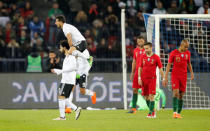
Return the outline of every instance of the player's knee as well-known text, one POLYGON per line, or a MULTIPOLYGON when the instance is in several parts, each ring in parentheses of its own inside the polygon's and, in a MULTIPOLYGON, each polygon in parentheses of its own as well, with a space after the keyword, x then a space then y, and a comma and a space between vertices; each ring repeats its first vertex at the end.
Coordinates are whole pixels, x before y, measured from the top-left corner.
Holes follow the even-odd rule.
POLYGON ((83 95, 85 95, 85 88, 80 88, 80 93, 83 95))
POLYGON ((134 88, 133 91, 134 94, 138 94, 138 89, 134 88))

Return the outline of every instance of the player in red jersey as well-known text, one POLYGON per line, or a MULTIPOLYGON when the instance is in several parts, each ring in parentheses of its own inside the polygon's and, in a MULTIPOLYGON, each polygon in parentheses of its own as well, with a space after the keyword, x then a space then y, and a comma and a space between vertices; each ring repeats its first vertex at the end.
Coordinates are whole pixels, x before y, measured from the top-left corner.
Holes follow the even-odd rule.
POLYGON ((188 50, 189 46, 189 44, 188 40, 184 40, 186 39, 182 40, 181 44, 179 48, 174 50, 170 53, 168 64, 167 64, 165 76, 166 86, 168 82, 168 74, 170 70, 172 64, 173 62, 173 69, 171 75, 172 86, 173 92, 173 117, 176 118, 182 118, 180 114, 182 109, 183 103, 183 102, 182 98, 186 90, 187 74, 187 66, 191 74, 191 80, 195 79, 194 78, 194 75, 192 67, 190 60, 191 54, 188 50))
POLYGON ((138 70, 139 64, 138 64, 140 60, 141 55, 144 54, 144 50, 143 45, 144 47, 145 40, 142 36, 138 36, 140 37, 137 37, 137 45, 135 49, 134 48, 133 58, 132 67, 132 71, 130 76, 130 80, 133 81, 133 86, 132 84, 133 92, 132 105, 132 109, 128 112, 126 113, 136 113, 136 105, 138 98, 138 90, 140 87, 140 85, 138 83, 138 70))
MULTIPOLYGON (((154 98, 154 97, 156 93, 156 68, 158 67, 160 70, 161 77, 164 78, 164 73, 162 67, 163 67, 161 62, 160 57, 152 52, 152 43, 148 42, 149 43, 144 44, 145 54, 143 55, 142 56, 140 60, 140 65, 138 71, 138 81, 140 86, 141 84, 142 88, 142 94, 145 98, 149 108, 149 113, 147 117, 150 118, 155 118, 156 116, 156 114, 154 108, 155 103, 154 98)), ((163 81, 163 86, 164 84, 164 79, 163 81)))

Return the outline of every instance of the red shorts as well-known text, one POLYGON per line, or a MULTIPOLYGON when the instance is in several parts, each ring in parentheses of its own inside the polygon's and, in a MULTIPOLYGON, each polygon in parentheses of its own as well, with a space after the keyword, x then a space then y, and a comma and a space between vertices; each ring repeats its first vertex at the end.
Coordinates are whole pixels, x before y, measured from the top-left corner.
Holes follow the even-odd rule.
POLYGON ((174 75, 171 76, 172 86, 173 91, 174 89, 178 89, 183 92, 187 91, 186 90, 187 77, 178 77, 174 75))
POLYGON ((155 95, 156 93, 156 78, 154 79, 150 78, 152 79, 142 79, 142 95, 145 96, 152 94, 155 95))
POLYGON ((132 88, 135 88, 138 89, 142 87, 138 84, 138 70, 137 72, 136 70, 134 75, 132 88))

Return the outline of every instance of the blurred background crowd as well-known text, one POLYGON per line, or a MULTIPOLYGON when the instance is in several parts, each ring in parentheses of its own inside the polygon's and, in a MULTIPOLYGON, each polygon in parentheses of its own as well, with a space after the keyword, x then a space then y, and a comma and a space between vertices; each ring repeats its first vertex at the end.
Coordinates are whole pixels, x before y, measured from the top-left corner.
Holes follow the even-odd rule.
MULTIPOLYGON (((20 0, 0 0, 0 59, 11 58, 15 59, 26 58, 31 54, 35 54, 40 55, 41 59, 46 58, 50 58, 49 56, 58 45, 58 41, 65 38, 62 31, 56 28, 55 24, 55 16, 62 14, 66 16, 67 22, 76 26, 81 32, 85 36, 90 54, 96 58, 121 58, 121 37, 120 18, 121 8, 126 8, 126 22, 125 26, 126 30, 126 36, 127 58, 132 58, 132 54, 136 44, 136 37, 140 35, 146 36, 144 21, 142 14, 144 13, 163 14, 206 14, 210 14, 209 1, 197 0, 119 0, 43 0, 28 1, 20 0)), ((45 61, 53 61, 52 59, 45 61)))

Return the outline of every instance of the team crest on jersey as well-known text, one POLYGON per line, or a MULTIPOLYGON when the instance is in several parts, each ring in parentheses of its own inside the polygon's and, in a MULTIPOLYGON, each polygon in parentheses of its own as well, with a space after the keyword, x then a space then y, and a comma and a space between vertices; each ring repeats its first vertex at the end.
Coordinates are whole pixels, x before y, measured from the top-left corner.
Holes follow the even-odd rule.
POLYGON ((180 57, 178 56, 176 56, 176 62, 180 62, 180 57))
POLYGON ((151 59, 151 64, 155 63, 154 62, 154 59, 151 59))
POLYGON ((182 59, 184 56, 184 54, 181 54, 182 59))
POLYGON ((150 58, 147 59, 149 63, 150 59, 150 58))
POLYGON ((139 54, 142 54, 142 51, 140 51, 139 54))

